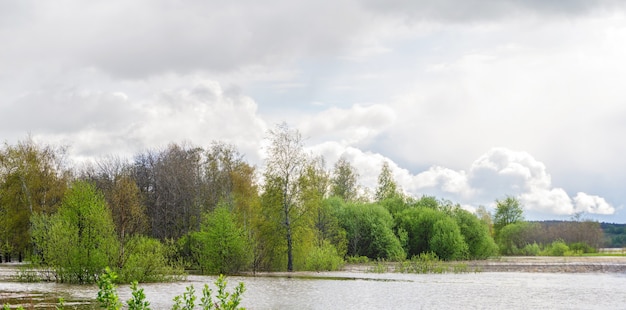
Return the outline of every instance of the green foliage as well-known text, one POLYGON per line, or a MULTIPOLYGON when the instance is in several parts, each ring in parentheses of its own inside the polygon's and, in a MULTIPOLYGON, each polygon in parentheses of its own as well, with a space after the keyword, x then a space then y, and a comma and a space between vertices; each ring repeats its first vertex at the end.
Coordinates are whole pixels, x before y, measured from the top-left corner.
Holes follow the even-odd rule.
POLYGON ((343 265, 344 262, 342 258, 338 253, 336 249, 333 245, 328 242, 323 242, 322 246, 317 246, 313 248, 307 258, 306 263, 306 270, 323 271, 332 271, 340 269, 343 265))
POLYGON ((182 273, 181 269, 170 266, 167 260, 167 251, 166 246, 162 244, 159 240, 139 235, 135 235, 128 240, 124 248, 125 252, 122 256, 122 267, 120 271, 120 281, 127 283, 132 281, 145 282, 157 282, 169 280, 172 277, 182 273))
POLYGON ((465 240, 468 246, 468 259, 483 259, 497 255, 498 251, 497 245, 491 236, 489 231, 489 227, 475 215, 465 210, 459 208, 454 211, 453 215, 465 240))
POLYGON ((146 299, 145 292, 144 294, 144 289, 138 289, 137 285, 138 285, 137 281, 133 281, 131 284, 132 298, 127 301, 128 309, 131 310, 150 310, 150 303, 146 299))
POLYGON ((40 247, 43 251, 44 261, 52 267, 56 273, 58 281, 76 283, 93 283, 97 274, 107 266, 112 264, 116 257, 119 246, 115 234, 111 215, 101 194, 96 191, 94 186, 86 182, 79 181, 72 184, 66 195, 58 212, 48 220, 42 220, 40 224, 33 226, 33 236, 40 236, 40 247))
POLYGON ((220 206, 212 212, 204 216, 200 231, 192 234, 192 253, 203 272, 214 274, 221 273, 234 273, 247 268, 250 264, 252 259, 249 245, 244 230, 238 226, 231 212, 224 206, 220 206))
MULTIPOLYGON (((212 291, 206 284, 203 288, 201 302, 199 305, 204 309, 230 310, 245 309, 238 307, 242 300, 242 296, 245 291, 245 287, 243 282, 240 282, 232 293, 226 291, 227 282, 224 275, 220 275, 214 283, 217 288, 217 295, 215 300, 211 297, 212 291)), ((193 285, 186 288, 186 292, 181 296, 180 294, 174 298, 174 305, 171 309, 178 310, 190 310, 195 308, 195 302, 197 298, 195 295, 195 291, 193 285)))
POLYGON ((516 255, 519 253, 519 249, 524 248, 528 244, 530 244, 528 237, 532 232, 536 226, 527 222, 517 222, 505 226, 501 229, 497 238, 497 242, 501 255, 516 255))
POLYGON ((465 259, 468 254, 468 248, 458 226, 454 220, 446 217, 435 222, 433 226, 433 233, 429 242, 429 246, 430 250, 443 260, 456 260, 465 259))
POLYGON ((530 256, 536 256, 540 254, 541 250, 540 246, 535 242, 531 244, 526 244, 521 250, 521 252, 519 252, 519 255, 530 256))
POLYGON ((181 297, 181 295, 176 296, 173 300, 174 304, 172 308, 174 310, 191 310, 195 308, 195 301, 197 297, 195 295, 195 290, 192 284, 186 288, 186 290, 181 297))
POLYGON ((375 200, 379 202, 388 199, 393 198, 400 195, 398 191, 396 182, 393 177, 389 164, 386 160, 382 165, 381 171, 378 177, 378 184, 375 195, 375 200))
POLYGON ((331 181, 331 196, 338 197, 344 201, 349 202, 356 200, 358 193, 358 173, 354 167, 342 156, 335 164, 331 181))
POLYGON ((444 213, 436 209, 420 207, 413 207, 405 210, 396 217, 396 224, 397 230, 401 230, 405 231, 407 235, 406 249, 408 256, 415 256, 422 253, 431 252, 429 241, 430 242, 434 233, 433 228, 436 222, 446 217, 444 213))
POLYGON ((576 252, 578 252, 583 254, 594 253, 598 253, 597 249, 583 242, 575 242, 568 245, 570 250, 576 252))
POLYGON ((561 240, 558 240, 553 242, 542 251, 541 250, 540 255, 545 256, 565 256, 569 251, 570 250, 566 243, 561 240))
POLYGON ((503 200, 496 200, 496 211, 495 211, 493 223, 496 236, 497 237, 501 229, 508 225, 520 222, 524 220, 523 213, 523 209, 518 199, 508 196, 503 200))
POLYGON ((347 233, 348 243, 348 255, 355 256, 366 256, 372 259, 380 259, 401 260, 406 256, 401 246, 400 242, 393 232, 393 219, 387 210, 383 207, 377 204, 367 204, 355 203, 343 206, 338 213, 340 221, 347 233))
POLYGON ((367 263, 371 260, 366 256, 349 256, 346 258, 346 262, 350 264, 358 264, 367 263))
POLYGON ((119 300, 119 299, 114 282, 115 282, 117 278, 117 274, 115 272, 111 271, 109 267, 105 267, 105 272, 101 274, 97 282, 99 290, 98 292, 97 299, 100 305, 100 307, 109 310, 116 310, 121 309, 122 305, 119 300))
POLYGON ((31 233, 29 226, 30 217, 37 214, 51 214, 56 211, 65 192, 70 173, 62 168, 65 149, 35 143, 29 136, 27 139, 14 145, 6 143, 0 147, 0 251, 5 261, 11 261, 12 257, 21 261, 32 252, 31 233))

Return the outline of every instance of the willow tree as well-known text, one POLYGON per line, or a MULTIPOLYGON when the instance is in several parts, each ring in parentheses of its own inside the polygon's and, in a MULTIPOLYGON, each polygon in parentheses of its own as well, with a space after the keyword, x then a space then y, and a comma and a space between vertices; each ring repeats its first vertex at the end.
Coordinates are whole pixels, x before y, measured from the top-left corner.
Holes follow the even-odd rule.
POLYGON ((274 209, 279 212, 279 220, 284 230, 284 241, 286 242, 287 262, 287 271, 293 271, 293 235, 294 221, 297 221, 306 211, 299 200, 300 188, 300 180, 307 162, 307 158, 303 149, 303 141, 301 135, 298 130, 290 129, 284 122, 275 128, 269 131, 269 145, 267 149, 267 155, 265 175, 264 195, 272 199, 265 199, 265 204, 272 204, 266 207, 274 209))

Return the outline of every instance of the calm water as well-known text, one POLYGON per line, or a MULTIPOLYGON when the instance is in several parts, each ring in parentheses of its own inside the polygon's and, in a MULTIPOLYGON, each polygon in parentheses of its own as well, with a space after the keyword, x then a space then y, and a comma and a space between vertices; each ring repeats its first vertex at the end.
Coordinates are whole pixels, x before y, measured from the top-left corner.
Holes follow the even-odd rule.
MULTIPOLYGON (((245 282, 247 288, 242 306, 252 309, 626 309, 626 274, 563 274, 541 273, 480 273, 435 275, 350 273, 312 273, 307 275, 325 278, 245 277, 228 277, 230 290, 239 281, 245 282)), ((98 291, 96 286, 74 286, 49 283, 0 283, 0 304, 10 291, 31 296, 63 297, 67 299, 93 299, 98 291)), ((213 283, 215 277, 190 276, 186 282, 151 284, 141 284, 154 309, 167 309, 171 306, 173 297, 184 292, 186 286, 193 284, 198 292, 205 283, 213 283)), ((129 286, 123 286, 119 288, 121 300, 127 300, 130 295, 129 286)))

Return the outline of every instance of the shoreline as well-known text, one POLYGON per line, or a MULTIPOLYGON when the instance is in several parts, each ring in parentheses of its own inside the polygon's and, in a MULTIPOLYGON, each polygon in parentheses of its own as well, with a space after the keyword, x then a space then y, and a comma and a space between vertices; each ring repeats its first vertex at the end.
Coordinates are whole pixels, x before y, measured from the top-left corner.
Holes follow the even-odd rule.
MULTIPOLYGON (((535 272, 548 273, 626 273, 626 256, 566 256, 562 257, 542 256, 503 256, 501 257, 479 260, 443 262, 443 264, 465 264, 471 272, 514 272, 531 273, 535 272)), ((357 273, 370 272, 373 267, 373 263, 364 263, 362 264, 346 264, 343 268, 338 271, 342 272, 357 273)), ((392 273, 397 262, 385 262, 388 271, 392 273)))
MULTIPOLYGON (((442 262, 442 264, 457 265, 466 265, 468 272, 509 272, 532 273, 626 273, 626 256, 566 256, 562 257, 542 256, 504 256, 482 260, 442 262)), ((323 271, 319 272, 313 271, 279 272, 246 272, 239 274, 245 276, 277 277, 284 276, 310 276, 314 278, 316 274, 340 273, 377 273, 372 271, 376 264, 382 264, 375 262, 347 264, 337 271, 323 271)), ((15 277, 19 271, 19 267, 24 265, 17 263, 2 263, 0 267, 0 281, 16 281, 15 277)), ((383 262, 388 273, 392 273, 399 262, 383 262)))
POLYGON ((562 257, 540 256, 504 256, 502 257, 477 261, 467 261, 468 267, 478 268, 485 272, 530 272, 559 273, 626 273, 626 256, 566 256, 562 257))

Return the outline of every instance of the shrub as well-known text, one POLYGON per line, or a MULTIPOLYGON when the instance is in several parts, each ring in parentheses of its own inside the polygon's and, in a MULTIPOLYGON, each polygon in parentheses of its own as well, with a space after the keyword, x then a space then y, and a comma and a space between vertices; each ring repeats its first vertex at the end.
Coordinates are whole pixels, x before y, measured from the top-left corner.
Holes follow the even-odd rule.
POLYGON ((531 243, 533 244, 528 244, 521 249, 519 254, 529 256, 536 256, 540 254, 541 250, 538 244, 536 243, 531 243))
POLYGON ((569 251, 569 247, 562 240, 558 240, 553 242, 548 246, 541 252, 541 255, 546 256, 563 256, 569 251))
POLYGON ((597 249, 591 246, 584 242, 576 242, 569 244, 569 246, 570 250, 575 252, 586 253, 597 253, 597 249))
POLYGON ((179 270, 168 265, 165 246, 159 240, 143 236, 133 236, 127 243, 125 247, 125 253, 123 259, 123 266, 120 271, 120 281, 127 283, 132 281, 145 282, 156 282, 168 280, 175 275, 181 274, 183 270, 179 270))
POLYGON ((193 255, 203 272, 215 274, 230 273, 235 273, 250 266, 252 260, 250 248, 244 230, 238 226, 231 212, 224 206, 220 206, 211 213, 205 214, 200 231, 192 234, 192 245, 191 250, 193 255))
POLYGON ((321 271, 332 271, 337 270, 341 268, 344 262, 342 258, 338 254, 336 248, 330 243, 325 241, 322 245, 318 247, 314 247, 310 252, 307 259, 305 268, 308 270, 321 271))

